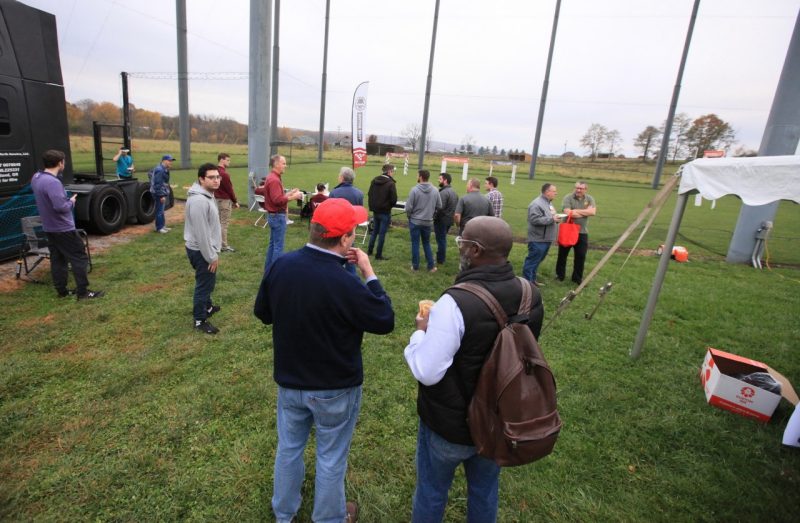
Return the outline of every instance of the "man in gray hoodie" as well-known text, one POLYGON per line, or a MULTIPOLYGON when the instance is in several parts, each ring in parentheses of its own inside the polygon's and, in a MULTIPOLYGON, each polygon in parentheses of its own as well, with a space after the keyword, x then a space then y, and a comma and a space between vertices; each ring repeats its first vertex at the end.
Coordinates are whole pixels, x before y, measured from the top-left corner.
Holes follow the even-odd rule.
POLYGON ((557 189, 555 185, 546 182, 541 189, 541 194, 529 204, 527 216, 528 228, 528 254, 523 264, 523 276, 538 286, 544 285, 536 280, 538 266, 546 256, 552 243, 557 237, 558 223, 562 220, 556 215, 556 211, 551 202, 557 194, 557 189))
POLYGON ((221 178, 217 166, 211 163, 205 163, 198 169, 198 179, 189 190, 185 210, 185 218, 184 237, 187 255, 191 264, 195 271, 195 285, 193 305, 194 328, 206 334, 216 334, 220 330, 207 321, 220 307, 212 303, 211 295, 214 290, 221 246, 221 229, 218 209, 214 199, 214 191, 219 188, 221 178))
POLYGON ((429 170, 420 170, 418 176, 418 184, 411 189, 408 196, 405 209, 409 220, 409 229, 411 238, 412 270, 417 271, 420 263, 419 252, 420 239, 421 240, 426 259, 428 272, 436 272, 435 262, 430 244, 430 236, 436 211, 442 208, 442 203, 438 192, 429 181, 430 175, 429 170))

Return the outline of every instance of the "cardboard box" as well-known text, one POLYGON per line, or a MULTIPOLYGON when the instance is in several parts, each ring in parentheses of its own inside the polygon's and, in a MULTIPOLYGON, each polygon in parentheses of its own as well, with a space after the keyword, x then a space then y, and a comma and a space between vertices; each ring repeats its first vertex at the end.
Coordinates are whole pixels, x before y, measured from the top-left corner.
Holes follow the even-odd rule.
POLYGON ((701 369, 701 380, 708 403, 716 407, 764 422, 769 421, 782 396, 795 405, 799 401, 790 382, 778 372, 763 363, 713 348, 709 348, 701 369), (734 375, 749 374, 755 372, 767 372, 781 384, 781 394, 779 395, 752 385, 734 377, 734 375))

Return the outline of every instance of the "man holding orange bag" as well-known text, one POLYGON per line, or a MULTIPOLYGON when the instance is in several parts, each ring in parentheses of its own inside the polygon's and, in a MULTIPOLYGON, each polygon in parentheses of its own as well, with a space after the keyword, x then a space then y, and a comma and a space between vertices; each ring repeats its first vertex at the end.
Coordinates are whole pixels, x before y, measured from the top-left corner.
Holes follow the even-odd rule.
POLYGON ((596 206, 593 197, 587 194, 587 184, 583 181, 578 181, 575 185, 574 192, 569 194, 563 199, 562 206, 563 212, 570 214, 573 221, 580 226, 580 230, 577 243, 572 246, 563 246, 559 243, 556 267, 556 279, 562 282, 565 278, 566 270, 566 264, 570 249, 574 249, 574 257, 573 270, 571 278, 574 283, 578 284, 582 283, 586 255, 588 248, 588 230, 586 226, 589 217, 596 215, 596 206))

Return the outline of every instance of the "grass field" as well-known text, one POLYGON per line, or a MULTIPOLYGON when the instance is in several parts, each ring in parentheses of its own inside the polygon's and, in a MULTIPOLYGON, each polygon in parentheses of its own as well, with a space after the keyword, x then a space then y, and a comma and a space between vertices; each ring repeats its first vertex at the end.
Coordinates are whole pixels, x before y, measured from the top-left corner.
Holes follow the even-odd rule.
MULTIPOLYGON (((102 300, 86 304, 56 298, 45 270, 43 283, 0 296, 4 314, 0 321, 0 520, 18 521, 270 520, 276 387, 272 379, 271 330, 251 316, 269 230, 251 226, 255 215, 239 208, 229 232, 237 253, 223 255, 215 296, 224 308, 214 320, 223 331, 214 338, 191 331, 192 276, 178 227, 167 235, 147 234, 95 256, 91 284, 109 292, 102 300)), ((754 520, 795 521, 800 499, 800 452, 779 444, 792 407, 782 401, 770 423, 762 424, 707 406, 697 375, 708 345, 766 362, 800 385, 797 318, 800 311, 800 274, 793 266, 761 271, 721 261, 739 209, 736 199, 722 199, 715 207, 688 208, 682 231, 691 262, 671 265, 642 357, 634 362, 628 357, 657 262, 654 256, 635 256, 620 270, 624 256, 614 256, 589 289, 611 280, 615 287, 590 322, 583 317, 598 301, 588 290, 540 337, 559 384, 559 408, 565 425, 553 455, 533 465, 502 471, 499 521, 739 521, 754 520)), ((414 485, 415 383, 402 358, 419 298, 436 298, 454 279, 457 269, 453 256, 437 274, 411 273, 405 217, 399 216, 387 239, 387 261, 375 268, 393 301, 397 318, 393 334, 364 337, 365 384, 363 406, 352 447, 347 482, 348 498, 360 502, 362 522, 407 522, 414 485)), ((606 178, 589 168, 574 175, 587 178, 600 212, 590 223, 592 246, 610 245, 653 195, 646 172, 640 181, 606 178)), ((507 174, 500 177, 508 222, 523 237, 525 208, 544 180, 558 183, 562 197, 573 180, 572 173, 548 174, 547 170, 531 183, 523 173, 512 187, 507 174)), ((774 262, 800 265, 797 206, 781 205, 770 250, 774 262)), ((318 180, 333 183, 344 156, 320 164, 304 163, 298 153, 286 175, 287 185, 310 189, 318 180)), ((539 270, 548 285, 542 289, 548 320, 570 286, 551 282, 555 260, 551 253, 539 270)), ((445 521, 464 521, 466 493, 462 474, 457 475, 445 521)), ((642 246, 653 249, 662 240, 673 204, 669 204, 642 246)), ((229 150, 237 160, 233 172, 240 195, 246 194, 245 154, 229 150)), ((287 232, 287 251, 306 242, 307 225, 297 222, 287 232)), ((299 521, 310 521, 313 469, 309 466, 299 521)), ((365 189, 381 162, 371 158, 368 168, 360 170, 357 185, 365 189)), ((173 172, 177 193, 194 178, 190 172, 173 172)), ((526 251, 522 242, 512 250, 511 262, 519 270, 526 251)), ((216 158, 216 147, 192 153, 195 163, 216 158)), ((405 195, 415 181, 399 172, 398 193, 405 195)), ((586 268, 595 265, 605 251, 593 249, 586 268)), ((479 164, 469 169, 482 179, 487 173, 479 164)), ((159 151, 139 152, 144 159, 160 156, 159 151)))

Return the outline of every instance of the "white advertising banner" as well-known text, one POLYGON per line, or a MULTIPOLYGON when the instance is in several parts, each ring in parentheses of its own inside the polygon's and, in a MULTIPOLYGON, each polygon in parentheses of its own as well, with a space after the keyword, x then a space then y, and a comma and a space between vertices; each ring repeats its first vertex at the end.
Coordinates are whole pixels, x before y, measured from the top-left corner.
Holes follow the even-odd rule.
POLYGON ((367 164, 366 137, 365 125, 367 102, 368 82, 362 82, 356 89, 353 97, 352 116, 352 156, 353 168, 358 168, 367 164))

